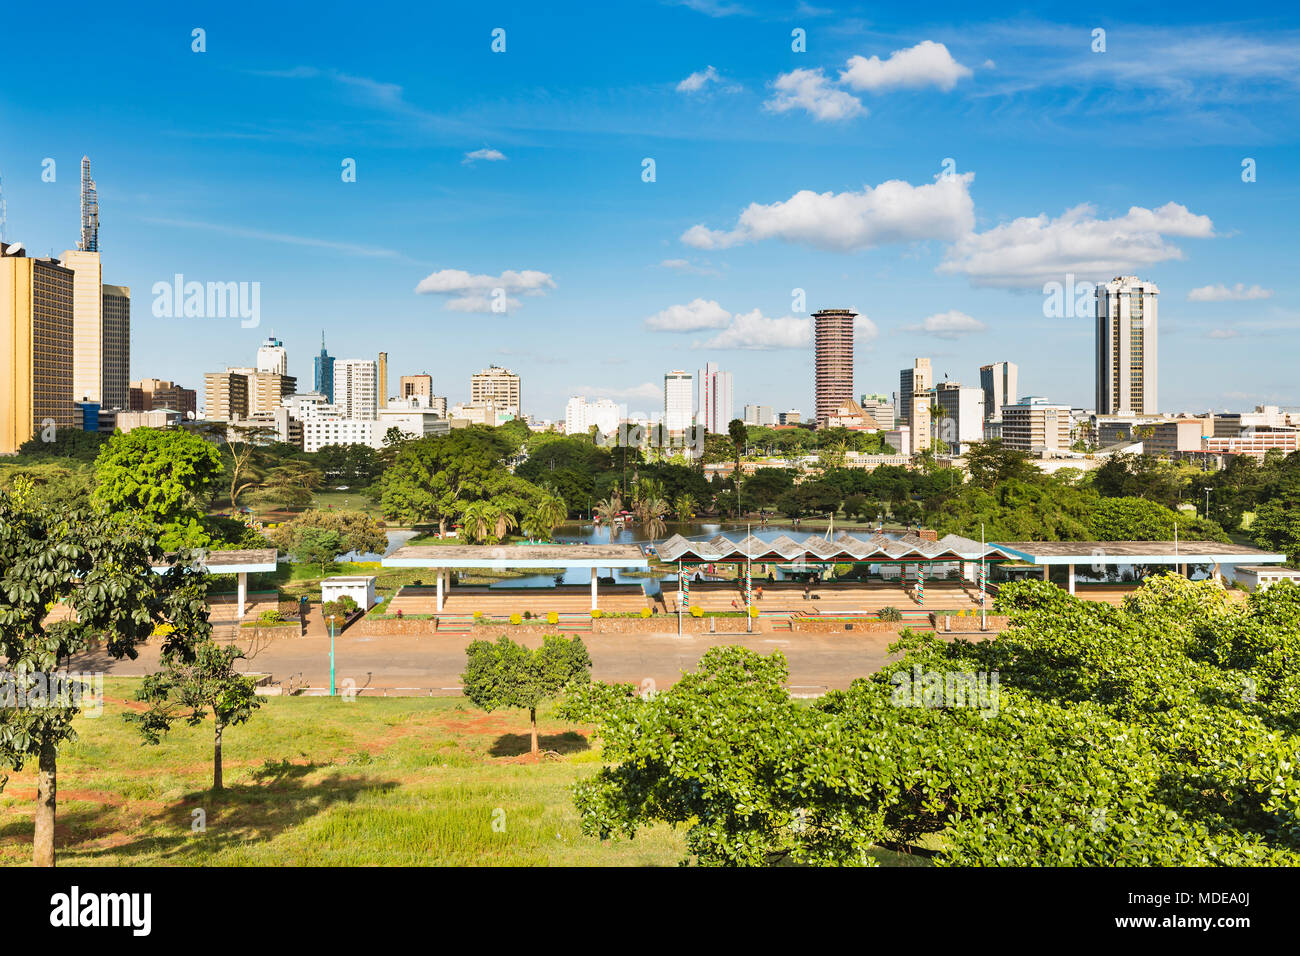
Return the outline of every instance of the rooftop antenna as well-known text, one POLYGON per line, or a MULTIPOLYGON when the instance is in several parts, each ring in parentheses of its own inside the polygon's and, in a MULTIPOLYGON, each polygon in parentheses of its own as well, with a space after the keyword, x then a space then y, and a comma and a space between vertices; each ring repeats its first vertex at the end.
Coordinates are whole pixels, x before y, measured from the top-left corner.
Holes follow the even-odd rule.
POLYGON ((95 182, 90 175, 90 159, 84 155, 81 164, 81 235, 78 245, 78 251, 98 252, 99 207, 95 182))
POLYGON ((6 227, 7 221, 7 206, 4 198, 3 189, 3 178, 0 174, 0 242, 5 242, 7 239, 6 227))

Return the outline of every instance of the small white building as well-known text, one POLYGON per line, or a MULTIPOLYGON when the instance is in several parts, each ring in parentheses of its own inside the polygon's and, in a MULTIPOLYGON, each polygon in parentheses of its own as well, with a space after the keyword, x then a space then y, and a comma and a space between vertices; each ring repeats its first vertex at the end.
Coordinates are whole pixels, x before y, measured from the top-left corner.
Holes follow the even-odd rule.
POLYGON ((362 610, 368 610, 375 605, 375 576, 357 575, 353 576, 337 576, 323 579, 321 583, 322 603, 336 601, 344 595, 351 597, 362 610))
POLYGON ((1300 570, 1276 565, 1240 565, 1235 567, 1235 579, 1238 584, 1249 590, 1265 589, 1275 583, 1282 580, 1289 580, 1300 586, 1300 570))

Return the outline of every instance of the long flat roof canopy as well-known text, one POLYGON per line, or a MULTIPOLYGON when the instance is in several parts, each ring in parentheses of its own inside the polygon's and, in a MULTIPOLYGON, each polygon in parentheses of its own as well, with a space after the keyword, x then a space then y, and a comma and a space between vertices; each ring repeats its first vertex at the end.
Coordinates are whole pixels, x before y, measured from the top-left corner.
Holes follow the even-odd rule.
POLYGON ((530 568, 649 568, 649 559, 637 545, 574 544, 566 545, 406 545, 381 560, 382 566, 388 568, 484 568, 500 570, 530 568))
POLYGON ((675 535, 657 547, 657 554, 664 562, 720 562, 746 560, 764 563, 802 562, 816 564, 859 562, 949 562, 1011 557, 993 544, 986 545, 957 535, 948 535, 936 541, 909 534, 894 538, 881 534, 859 536, 843 533, 830 540, 815 533, 810 533, 797 540, 787 533, 767 542, 752 535, 736 542, 720 534, 707 541, 694 541, 675 535))
POLYGON ((1208 563, 1234 565, 1280 564, 1286 561, 1286 556, 1239 544, 1193 540, 1189 541, 1091 541, 999 542, 995 546, 1028 563, 1038 565, 1058 565, 1081 564, 1099 565, 1208 563))
MULTIPOLYGON (((277 567, 277 551, 273 548, 266 549, 251 549, 216 551, 207 551, 197 564, 213 574, 274 572, 277 567)), ((161 573, 167 571, 172 564, 154 565, 154 571, 161 573)))

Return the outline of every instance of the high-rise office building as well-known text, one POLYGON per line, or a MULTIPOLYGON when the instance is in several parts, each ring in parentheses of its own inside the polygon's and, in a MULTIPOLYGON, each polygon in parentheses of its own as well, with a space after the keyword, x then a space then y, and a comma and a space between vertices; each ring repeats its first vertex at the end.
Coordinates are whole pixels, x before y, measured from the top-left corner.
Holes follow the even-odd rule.
POLYGON ((726 433, 730 422, 733 418, 733 376, 730 371, 720 371, 716 363, 708 362, 699 373, 699 381, 698 420, 708 433, 726 433))
POLYGON ((589 403, 584 396, 573 396, 567 402, 565 412, 565 433, 569 435, 585 435, 593 424, 603 435, 610 435, 617 431, 620 419, 623 415, 623 409, 607 397, 589 403))
POLYGON ((74 272, 73 313, 73 387, 75 400, 96 403, 103 403, 103 345, 104 341, 102 264, 98 252, 77 250, 64 251, 62 262, 74 272))
POLYGON ((195 390, 182 387, 171 381, 150 378, 129 383, 129 392, 128 409, 135 411, 151 411, 157 409, 168 409, 180 412, 185 418, 197 413, 197 396, 195 390))
POLYGON ((522 417, 521 381, 519 376, 508 369, 493 365, 471 376, 471 405, 493 405, 498 412, 516 417, 522 417))
POLYGON ((280 340, 272 336, 267 338, 258 349, 256 367, 258 371, 287 375, 287 352, 280 340))
POLYGON ((318 356, 314 358, 314 368, 313 391, 323 395, 331 405, 334 401, 334 373, 335 359, 326 351, 324 333, 322 330, 321 350, 318 356))
POLYGON ((765 426, 769 427, 775 425, 776 421, 774 410, 771 406, 748 404, 744 406, 743 421, 746 425, 765 426))
POLYGON ((433 399, 433 384, 431 374, 402 375, 399 382, 399 396, 403 399, 409 399, 413 397, 422 397, 427 401, 433 399))
POLYGON ((381 409, 387 407, 388 396, 387 392, 388 370, 388 359, 387 352, 378 352, 377 380, 377 389, 378 407, 381 409))
POLYGON ((1070 433, 1071 411, 1070 406, 1049 404, 1046 399, 1036 396, 1026 396, 1018 402, 1004 406, 1001 411, 1002 417, 1001 437, 1003 446, 1008 449, 1026 452, 1064 450, 1070 448, 1070 433))
POLYGON ((945 381, 937 385, 933 391, 935 406, 943 410, 936 430, 938 439, 946 445, 950 453, 964 454, 972 443, 984 440, 985 394, 982 388, 966 387, 957 382, 945 381))
POLYGON ((334 361, 333 403, 339 408, 341 417, 350 420, 374 420, 377 416, 377 364, 376 360, 340 359, 334 361))
POLYGON ((846 309, 825 309, 814 313, 815 361, 815 411, 817 427, 824 427, 827 422, 845 403, 853 400, 854 349, 854 321, 857 313, 846 309))
MULTIPOLYGON (((913 368, 900 370, 900 386, 898 398, 898 418, 901 423, 912 425, 912 412, 915 404, 913 400, 914 393, 927 391, 934 386, 930 358, 915 358, 913 368)), ((916 435, 918 428, 912 427, 912 435, 916 435)))
POLYGON ((73 326, 74 272, 52 259, 26 258, 20 244, 0 244, 0 453, 14 453, 19 445, 53 425, 55 429, 76 427, 73 393, 73 326))
POLYGON ((102 406, 107 409, 126 409, 128 405, 130 362, 130 288, 105 284, 102 288, 101 401, 102 406))
POLYGON ((982 366, 980 370, 981 387, 984 394, 984 412, 987 421, 1001 422, 1001 408, 1005 405, 1015 404, 1018 399, 1018 365, 1010 362, 1001 362, 982 366))
POLYGON ((1119 414, 1152 415, 1158 412, 1157 389, 1157 298, 1159 290, 1154 283, 1139 280, 1136 276, 1121 276, 1096 288, 1096 410, 1098 415, 1119 414))
POLYGON ((663 426, 667 431, 684 433, 691 428, 694 422, 694 386, 692 374, 680 369, 664 374, 664 407, 663 426))

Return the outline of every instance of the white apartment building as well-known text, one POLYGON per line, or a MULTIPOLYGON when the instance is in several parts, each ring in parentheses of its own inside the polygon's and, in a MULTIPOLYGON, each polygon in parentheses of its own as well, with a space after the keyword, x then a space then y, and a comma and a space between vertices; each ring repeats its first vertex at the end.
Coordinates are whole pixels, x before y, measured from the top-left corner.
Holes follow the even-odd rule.
POLYGON ((374 447, 382 447, 384 438, 390 428, 396 427, 408 438, 420 438, 437 435, 446 434, 450 431, 450 422, 433 410, 425 407, 396 404, 401 400, 391 400, 387 407, 379 410, 374 435, 379 443, 374 447))
POLYGON ((747 425, 772 427, 777 422, 773 407, 761 405, 748 404, 744 406, 743 422, 747 425))
POLYGON ((710 433, 726 433, 730 422, 733 418, 733 374, 728 371, 721 371, 716 363, 708 362, 699 373, 698 422, 710 433))
POLYGON ((664 381, 664 412, 663 423, 668 432, 685 432, 692 427, 694 420, 694 400, 693 375, 683 370, 675 370, 665 374, 664 381))
POLYGON ((336 359, 334 365, 334 402, 339 408, 344 418, 354 420, 374 420, 378 409, 377 390, 377 364, 376 360, 336 359))
POLYGON ((325 446, 334 445, 362 444, 378 448, 376 439, 382 440, 383 431, 376 432, 380 424, 374 420, 361 420, 338 417, 320 417, 302 421, 304 452, 314 452, 325 446))
POLYGON ((1055 451, 1068 451, 1070 447, 1071 406, 1049 404, 1046 399, 1038 396, 1027 396, 1015 404, 1003 406, 1001 435, 1003 447, 1024 452, 1055 451))
POLYGON ((1121 276, 1096 288, 1096 410, 1099 415, 1158 415, 1157 387, 1158 289, 1154 283, 1139 280, 1136 276, 1121 276))
POLYGON ((625 414, 624 408, 606 397, 589 403, 584 396, 573 396, 567 402, 565 412, 565 433, 569 435, 586 434, 591 426, 595 425, 603 435, 616 432, 620 421, 625 414))
POLYGON ((917 425, 911 418, 915 405, 914 396, 918 393, 927 391, 932 387, 933 377, 930 358, 918 358, 914 360, 913 368, 900 370, 900 385, 897 408, 900 424, 917 425))

